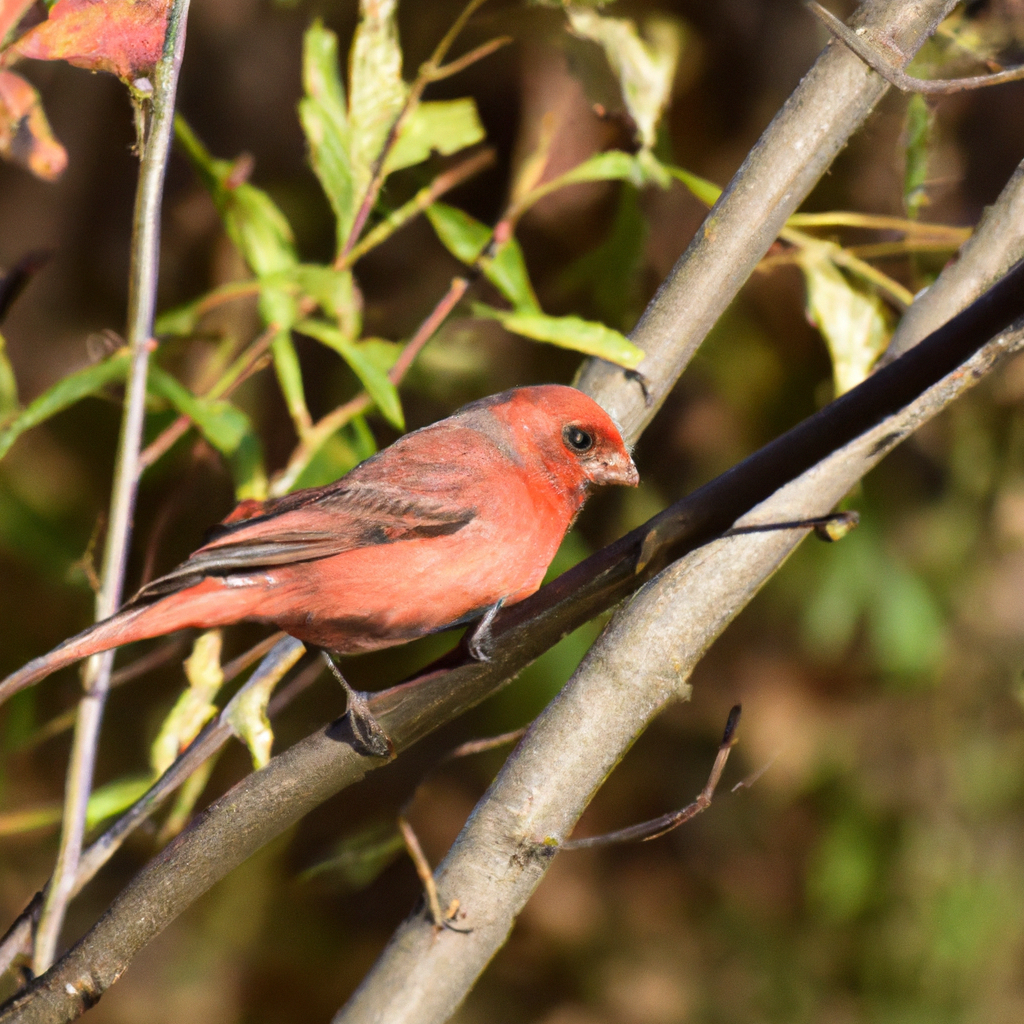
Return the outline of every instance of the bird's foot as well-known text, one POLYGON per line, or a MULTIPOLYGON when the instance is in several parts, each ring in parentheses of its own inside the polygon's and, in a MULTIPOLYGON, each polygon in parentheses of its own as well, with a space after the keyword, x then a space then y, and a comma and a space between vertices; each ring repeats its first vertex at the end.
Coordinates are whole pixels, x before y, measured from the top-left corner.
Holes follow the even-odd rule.
POLYGON ((484 662, 490 661, 491 626, 496 616, 504 604, 505 598, 503 597, 490 607, 474 629, 467 642, 467 648, 472 658, 477 661, 484 662))
POLYGON ((361 752, 369 755, 381 757, 391 757, 395 753, 392 741, 372 713, 365 695, 351 686, 344 677, 328 651, 323 650, 322 654, 328 666, 345 691, 347 698, 347 710, 354 738, 361 752))

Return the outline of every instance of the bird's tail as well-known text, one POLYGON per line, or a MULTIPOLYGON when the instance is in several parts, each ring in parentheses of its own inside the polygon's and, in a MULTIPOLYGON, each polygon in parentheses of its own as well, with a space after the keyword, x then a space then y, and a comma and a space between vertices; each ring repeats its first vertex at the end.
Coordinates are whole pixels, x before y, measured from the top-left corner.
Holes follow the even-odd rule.
POLYGON ((245 618, 247 610, 239 599, 245 593, 226 591, 220 579, 207 578, 197 585, 166 596, 154 602, 128 605, 120 611, 65 641, 48 653, 30 661, 19 670, 0 681, 0 704, 22 689, 79 660, 139 640, 152 638, 189 627, 212 628, 245 618))

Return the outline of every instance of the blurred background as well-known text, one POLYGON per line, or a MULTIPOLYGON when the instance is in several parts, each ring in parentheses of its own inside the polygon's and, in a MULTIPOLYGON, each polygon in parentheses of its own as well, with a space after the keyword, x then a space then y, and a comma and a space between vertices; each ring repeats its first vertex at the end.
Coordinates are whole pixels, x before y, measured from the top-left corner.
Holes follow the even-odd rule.
MULTIPOLYGON (((658 1024, 1014 1022, 1024 1019, 1024 367, 1018 358, 891 454, 851 498, 863 525, 836 546, 807 541, 714 647, 694 675, 692 700, 663 714, 599 792, 576 834, 615 829, 687 804, 704 785, 731 704, 744 704, 739 740, 713 808, 683 828, 650 843, 561 855, 457 1018, 462 1024, 658 1024), (734 783, 770 764, 753 786, 731 793, 734 783)), ((97 1021, 326 1021, 350 993, 420 894, 413 866, 390 839, 402 804, 436 865, 502 761, 502 750, 435 766, 456 743, 525 726, 566 680, 601 625, 595 622, 563 642, 495 698, 319 810, 215 887, 144 951, 89 1016, 97 1021)), ((0 268, 41 247, 53 251, 2 327, 23 402, 96 357, 103 329, 123 330, 135 163, 130 105, 119 81, 58 63, 23 62, 70 160, 56 185, 0 164, 0 268)), ((594 497, 558 558, 562 568, 633 527, 829 401, 833 386, 828 349, 805 313, 805 277, 784 258, 756 273, 722 319, 637 447, 640 489, 594 497)), ((347 46, 358 17, 355 2, 197 0, 191 12, 178 107, 216 157, 253 156, 252 182, 272 195, 292 224, 303 260, 330 260, 335 237, 329 207, 307 162, 298 116, 303 31, 319 15, 347 46)), ((120 409, 116 401, 90 398, 20 438, 0 464, 0 672, 7 673, 90 622, 90 549, 108 501, 120 409)), ((473 18, 455 52, 507 33, 515 42, 427 93, 429 99, 473 95, 497 161, 445 199, 492 225, 508 201, 511 178, 553 113, 552 174, 632 138, 631 126, 599 72, 600 50, 568 35, 560 10, 492 0, 473 18)), ((661 157, 723 186, 826 42, 825 32, 797 0, 616 3, 607 14, 677 19, 684 43, 657 150, 661 157)), ((685 188, 598 182, 554 193, 526 215, 518 234, 543 309, 576 314, 628 331, 703 219, 705 208, 685 188)), ((970 228, 1024 155, 1024 82, 933 103, 920 218, 970 228)), ((518 384, 571 381, 579 356, 505 333, 498 323, 457 316, 426 349, 401 392, 410 429, 447 415, 465 401, 518 384)), ((191 433, 143 479, 127 588, 178 563, 233 506, 232 479, 215 452, 191 433)), ((357 264, 367 334, 407 339, 460 269, 421 217, 357 264)), ((39 730, 75 704, 78 677, 67 671, 14 700, 1 714, 0 808, 50 810, 61 798, 70 733, 39 730)), ((160 309, 171 308, 245 272, 206 190, 179 154, 170 163, 164 215, 160 309)), ((906 216, 907 98, 889 94, 803 207, 906 216)), ((177 661, 112 693, 102 739, 98 783, 146 771, 151 743, 183 684, 177 661)), ((51 823, 0 837, 0 915, 6 927, 50 874, 58 836, 51 823)), ((80 936, 156 847, 160 820, 139 832, 73 904, 64 941, 80 936)), ((957 29, 1009 65, 1024 57, 1024 6, 1017 0, 971 3, 957 29)), ((271 471, 285 463, 296 438, 272 373, 249 379, 236 398, 255 420, 271 471)), ((458 14, 457 2, 402 5, 398 18, 408 80, 458 14)), ((354 394, 352 373, 323 347, 298 341, 314 419, 354 394)), ((450 636, 347 662, 351 682, 371 689, 390 684, 448 647, 450 636)), ((277 751, 343 711, 339 688, 324 676, 275 721, 277 751)), ((949 253, 897 254, 877 265, 913 293, 940 270, 949 253)), ((252 769, 248 752, 233 743, 219 759, 201 805, 252 769)), ((255 305, 237 302, 224 313, 224 330, 256 331, 255 305)), ((920 73, 962 73, 947 47, 916 65, 920 73)), ((261 639, 261 630, 239 627, 225 637, 228 656, 261 639)), ((422 183, 412 171, 382 200, 400 202, 422 183)), ((369 417, 379 446, 398 436, 390 424, 369 417)))

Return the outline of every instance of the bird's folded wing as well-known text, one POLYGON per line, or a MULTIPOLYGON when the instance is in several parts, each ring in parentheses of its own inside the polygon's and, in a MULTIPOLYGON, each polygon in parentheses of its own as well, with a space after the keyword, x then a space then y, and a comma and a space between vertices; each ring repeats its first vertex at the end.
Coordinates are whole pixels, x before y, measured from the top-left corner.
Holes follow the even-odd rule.
POLYGON ((285 508, 268 506, 268 513, 218 527, 213 539, 173 571, 145 585, 131 600, 128 605, 147 602, 192 586, 207 576, 227 576, 237 573, 251 573, 277 566, 326 558, 359 548, 454 534, 470 523, 478 514, 473 506, 460 507, 389 485, 377 486, 363 483, 346 490, 324 488, 322 494, 309 493, 301 504, 289 502, 285 508))

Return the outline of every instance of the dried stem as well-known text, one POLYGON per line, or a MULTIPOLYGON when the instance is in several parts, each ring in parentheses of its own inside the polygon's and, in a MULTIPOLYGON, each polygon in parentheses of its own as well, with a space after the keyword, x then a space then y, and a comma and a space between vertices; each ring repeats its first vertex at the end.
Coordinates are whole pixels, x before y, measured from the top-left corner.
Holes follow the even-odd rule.
MULTIPOLYGON (((176 87, 183 53, 189 0, 173 0, 169 13, 163 52, 155 72, 149 131, 141 161, 134 214, 129 281, 127 336, 131 359, 113 488, 100 591, 95 604, 97 621, 114 613, 120 604, 139 474, 139 456, 145 411, 146 385, 154 319, 159 262, 160 213, 167 159, 172 131, 176 87)), ((98 737, 114 659, 114 651, 90 658, 83 671, 84 696, 80 704, 68 770, 61 837, 53 880, 47 892, 36 935, 33 954, 33 971, 39 975, 53 962, 68 902, 73 894, 85 829, 86 811, 92 783, 98 737)))

